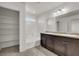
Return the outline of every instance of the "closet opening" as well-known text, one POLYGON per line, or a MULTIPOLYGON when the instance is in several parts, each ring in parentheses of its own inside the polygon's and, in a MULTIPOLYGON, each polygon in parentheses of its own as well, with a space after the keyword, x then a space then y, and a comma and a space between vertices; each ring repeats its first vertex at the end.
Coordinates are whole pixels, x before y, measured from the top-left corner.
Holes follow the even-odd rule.
POLYGON ((0 55, 1 53, 12 52, 19 52, 19 11, 18 11, 11 9, 3 7, 0 7, 0 55))

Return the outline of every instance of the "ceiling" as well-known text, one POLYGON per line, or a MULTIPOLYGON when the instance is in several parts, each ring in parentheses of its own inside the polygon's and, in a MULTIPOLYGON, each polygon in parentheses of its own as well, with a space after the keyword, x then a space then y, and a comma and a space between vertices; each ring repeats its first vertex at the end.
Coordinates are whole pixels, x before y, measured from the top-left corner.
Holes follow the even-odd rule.
POLYGON ((79 9, 79 2, 28 2, 24 3, 26 4, 26 10, 28 13, 35 14, 35 15, 44 13, 48 11, 53 10, 54 13, 55 11, 55 13, 59 10, 65 9, 69 9, 67 11, 69 12, 76 9, 79 9))
POLYGON ((35 14, 40 14, 52 9, 53 9, 59 6, 65 2, 26 2, 26 8, 27 12, 35 14))

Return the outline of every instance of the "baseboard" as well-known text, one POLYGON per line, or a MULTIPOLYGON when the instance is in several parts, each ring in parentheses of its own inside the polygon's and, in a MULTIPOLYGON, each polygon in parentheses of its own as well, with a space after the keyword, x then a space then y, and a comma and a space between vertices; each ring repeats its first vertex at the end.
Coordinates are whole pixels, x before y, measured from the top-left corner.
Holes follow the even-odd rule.
POLYGON ((18 45, 19 44, 19 40, 11 40, 13 41, 1 42, 0 43, 0 49, 3 48, 10 47, 11 46, 18 45))
POLYGON ((26 50, 32 48, 36 46, 39 46, 40 44, 40 40, 38 40, 38 41, 26 43, 26 50))

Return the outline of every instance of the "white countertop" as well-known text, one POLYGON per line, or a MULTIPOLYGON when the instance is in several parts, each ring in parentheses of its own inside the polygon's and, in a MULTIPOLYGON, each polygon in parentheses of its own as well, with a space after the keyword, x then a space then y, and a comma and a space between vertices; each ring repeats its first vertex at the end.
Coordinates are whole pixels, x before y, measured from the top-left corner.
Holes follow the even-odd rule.
POLYGON ((43 32, 46 34, 48 34, 53 35, 66 37, 75 38, 79 39, 79 35, 73 34, 69 34, 65 33, 67 34, 63 33, 55 33, 51 32, 53 33, 47 32, 43 32))

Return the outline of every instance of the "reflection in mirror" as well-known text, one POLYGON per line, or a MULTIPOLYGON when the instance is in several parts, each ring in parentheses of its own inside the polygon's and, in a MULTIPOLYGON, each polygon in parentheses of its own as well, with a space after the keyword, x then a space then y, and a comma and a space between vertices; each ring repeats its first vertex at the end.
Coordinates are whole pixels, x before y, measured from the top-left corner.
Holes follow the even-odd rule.
POLYGON ((57 19, 56 23, 57 27, 56 25, 57 29, 57 32, 64 33, 65 33, 78 34, 79 32, 79 11, 78 13, 79 10, 75 11, 73 11, 63 15, 56 17, 56 21, 57 19), (76 13, 78 14, 75 14, 76 13), (73 14, 73 15, 72 16, 72 14, 73 14), (67 16, 68 15, 70 16, 67 16), (65 18, 65 16, 66 16, 66 17, 65 18))

